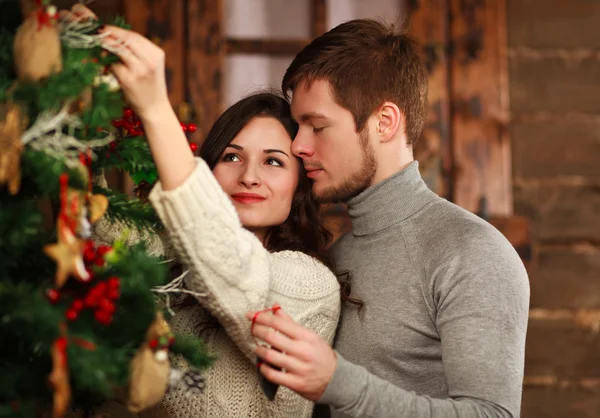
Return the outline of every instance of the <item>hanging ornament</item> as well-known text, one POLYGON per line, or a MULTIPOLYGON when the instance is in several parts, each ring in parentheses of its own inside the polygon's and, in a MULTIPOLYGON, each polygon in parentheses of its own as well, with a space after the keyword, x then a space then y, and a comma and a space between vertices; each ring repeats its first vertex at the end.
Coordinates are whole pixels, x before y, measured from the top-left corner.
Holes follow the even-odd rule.
POLYGON ((167 390, 169 384, 170 366, 168 359, 168 353, 169 341, 173 342, 171 331, 161 312, 157 312, 154 320, 147 331, 146 340, 140 347, 132 360, 131 367, 128 408, 130 412, 136 413, 158 403, 163 397, 167 390))
POLYGON ((67 411, 71 398, 71 389, 69 379, 66 350, 67 344, 67 340, 63 337, 59 337, 54 342, 51 349, 52 359, 52 371, 49 377, 49 381, 53 389, 53 418, 60 418, 64 416, 67 411))
POLYGON ((91 277, 85 266, 82 256, 85 248, 85 244, 83 240, 78 239, 60 217, 57 223, 57 232, 58 242, 54 244, 49 244, 44 247, 44 251, 48 256, 56 261, 57 267, 55 279, 56 288, 62 288, 70 275, 83 282, 89 281, 91 277))
POLYGON ((29 16, 18 29, 14 40, 13 51, 16 72, 19 80, 37 81, 48 76, 53 73, 59 73, 62 69, 62 59, 60 38, 58 29, 56 8, 52 6, 46 7, 42 5, 38 8, 37 12, 29 16))
POLYGON ((78 218, 74 215, 78 213, 80 203, 78 198, 69 199, 68 186, 68 176, 64 173, 60 178, 60 201, 61 209, 57 219, 56 225, 58 242, 55 244, 49 244, 44 247, 44 251, 47 255, 55 260, 57 264, 56 277, 55 279, 57 288, 61 288, 65 283, 70 275, 81 281, 89 281, 91 277, 84 263, 83 256, 86 245, 85 241, 77 238, 74 232, 77 228, 77 222, 78 218))
POLYGON ((0 106, 0 151, 0 186, 7 183, 10 194, 14 195, 20 190, 21 176, 20 163, 23 146, 21 141, 21 137, 27 124, 27 120, 18 106, 4 104, 0 106))

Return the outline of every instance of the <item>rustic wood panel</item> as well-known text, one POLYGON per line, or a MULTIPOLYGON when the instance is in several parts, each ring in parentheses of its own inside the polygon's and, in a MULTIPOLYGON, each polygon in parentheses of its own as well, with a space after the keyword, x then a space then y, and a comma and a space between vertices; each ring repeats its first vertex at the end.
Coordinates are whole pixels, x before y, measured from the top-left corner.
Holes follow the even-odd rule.
POLYGON ((600 108, 600 75, 600 60, 597 55, 569 56, 563 56, 559 54, 546 58, 542 56, 521 54, 510 59, 510 72, 511 82, 510 91, 512 112, 518 114, 528 112, 551 112, 562 118, 566 114, 575 112, 600 114, 600 108))
POLYGON ((316 38, 327 31, 327 13, 326 0, 311 0, 310 4, 311 24, 311 29, 310 33, 312 38, 316 38))
POLYGON ((429 86, 428 95, 428 109, 427 120, 421 137, 415 148, 415 157, 419 162, 421 173, 429 187, 438 194, 452 200, 452 154, 450 144, 450 100, 448 92, 448 76, 449 66, 447 52, 449 43, 448 28, 448 0, 426 0, 417 2, 409 2, 407 11, 410 23, 409 33, 422 45, 423 59, 427 69, 429 86))
POLYGON ((600 13, 600 2, 587 0, 519 0, 508 2, 508 20, 510 24, 510 29, 508 33, 509 45, 513 46, 525 46, 537 48, 600 48, 600 38, 598 30, 598 17, 600 13))
POLYGON ((600 410, 600 388, 596 387, 581 387, 575 386, 563 387, 557 386, 545 387, 543 386, 531 387, 526 386, 523 392, 521 418, 597 418, 600 410))
POLYGON ((600 378, 600 335, 598 331, 600 324, 600 314, 596 312, 586 315, 585 313, 574 315, 568 312, 555 312, 549 311, 547 315, 533 311, 529 323, 526 347, 525 372, 526 376, 555 376, 560 379, 565 378, 569 379, 590 378, 600 378))
POLYGON ((131 25, 132 29, 144 35, 163 49, 166 56, 166 75, 170 101, 175 107, 184 101, 186 85, 185 74, 185 41, 184 0, 128 0, 123 2, 124 13, 127 21, 131 25))
POLYGON ((510 128, 513 150, 513 164, 514 176, 526 178, 566 176, 581 176, 595 180, 600 180, 600 115, 592 120, 580 120, 566 116, 535 119, 530 121, 521 121, 512 123, 510 128))
POLYGON ((222 74, 224 62, 225 42, 223 35, 222 22, 223 5, 221 0, 188 0, 187 20, 188 34, 187 75, 188 89, 197 120, 198 130, 193 137, 193 141, 200 142, 221 113, 222 107, 222 74))
POLYGON ((531 224, 528 218, 521 216, 512 216, 508 217, 493 217, 487 220, 504 235, 513 246, 521 258, 527 268, 529 268, 533 257, 531 224))
POLYGON ((283 40, 261 39, 240 39, 230 38, 226 40, 225 54, 256 54, 278 56, 294 56, 309 43, 309 40, 283 40))
POLYGON ((567 183, 561 185, 558 181, 553 179, 540 185, 533 183, 516 184, 515 193, 515 208, 516 212, 531 219, 538 240, 559 242, 574 241, 589 241, 600 244, 600 224, 599 220, 600 208, 600 184, 579 184, 576 179, 571 186, 567 183))
POLYGON ((452 133, 454 169, 454 202, 470 211, 477 211, 481 197, 487 199, 487 205, 491 215, 510 215, 512 211, 511 154, 507 127, 508 111, 508 84, 506 62, 506 1, 502 0, 484 2, 479 0, 450 0, 452 51, 450 58, 450 93, 452 101, 452 133))
POLYGON ((543 247, 538 251, 537 267, 533 270, 530 283, 531 287, 531 306, 552 309, 564 308, 569 309, 600 309, 600 248, 587 245, 580 245, 571 247, 561 246, 554 248, 543 247))

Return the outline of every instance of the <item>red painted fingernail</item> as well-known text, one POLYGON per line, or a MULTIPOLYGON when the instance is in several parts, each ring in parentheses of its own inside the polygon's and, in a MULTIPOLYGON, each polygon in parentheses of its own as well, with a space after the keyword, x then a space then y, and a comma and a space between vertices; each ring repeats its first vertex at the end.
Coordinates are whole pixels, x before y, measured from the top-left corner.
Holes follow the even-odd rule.
POLYGON ((262 367, 263 361, 258 361, 257 364, 257 368, 259 368, 260 370, 261 365, 262 367))
POLYGON ((272 309, 273 313, 274 313, 280 310, 281 308, 281 306, 277 304, 275 304, 272 309))

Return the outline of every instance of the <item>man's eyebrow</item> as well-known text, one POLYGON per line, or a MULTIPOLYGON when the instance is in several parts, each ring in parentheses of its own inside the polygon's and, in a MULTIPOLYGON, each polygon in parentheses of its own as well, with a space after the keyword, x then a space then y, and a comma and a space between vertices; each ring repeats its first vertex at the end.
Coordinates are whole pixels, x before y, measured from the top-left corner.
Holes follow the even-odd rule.
POLYGON ((300 122, 304 122, 308 121, 312 119, 327 119, 327 118, 324 114, 316 112, 307 112, 309 113, 302 114, 299 118, 300 122))

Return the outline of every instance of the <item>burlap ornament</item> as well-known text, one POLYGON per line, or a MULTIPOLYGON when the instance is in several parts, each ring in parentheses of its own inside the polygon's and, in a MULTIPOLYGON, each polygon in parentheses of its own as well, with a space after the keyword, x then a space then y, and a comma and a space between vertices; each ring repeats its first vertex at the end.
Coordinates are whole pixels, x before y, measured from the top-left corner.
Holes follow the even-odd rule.
POLYGON ((167 356, 166 350, 155 350, 150 346, 150 342, 158 339, 170 333, 169 327, 161 313, 157 312, 155 319, 149 328, 146 336, 146 340, 140 347, 131 364, 131 370, 128 405, 129 412, 136 413, 156 404, 163 398, 168 388, 170 368, 170 364, 167 356))
POLYGON ((53 73, 59 73, 62 69, 62 63, 61 46, 58 28, 56 22, 51 22, 41 25, 35 12, 29 16, 18 29, 14 41, 13 56, 14 54, 15 69, 19 80, 37 81, 48 76, 53 73))

